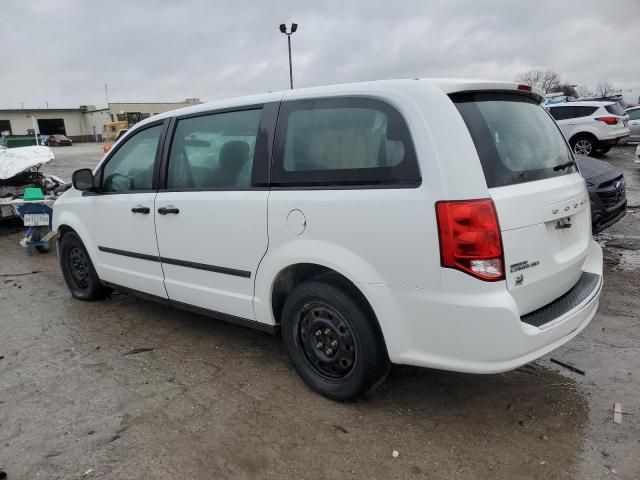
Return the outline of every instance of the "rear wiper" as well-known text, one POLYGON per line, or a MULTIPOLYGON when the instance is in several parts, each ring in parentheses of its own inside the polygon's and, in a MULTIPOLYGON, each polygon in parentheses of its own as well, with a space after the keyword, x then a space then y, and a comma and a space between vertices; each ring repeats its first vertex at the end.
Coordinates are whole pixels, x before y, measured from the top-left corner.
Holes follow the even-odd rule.
POLYGON ((573 160, 553 167, 553 171, 557 171, 562 170, 574 165, 575 164, 573 160))

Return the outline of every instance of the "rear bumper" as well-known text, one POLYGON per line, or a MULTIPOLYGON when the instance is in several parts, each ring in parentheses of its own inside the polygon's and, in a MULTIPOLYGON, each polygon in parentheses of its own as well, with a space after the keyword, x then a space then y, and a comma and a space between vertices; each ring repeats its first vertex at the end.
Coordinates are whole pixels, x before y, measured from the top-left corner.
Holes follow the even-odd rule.
POLYGON ((596 313, 602 286, 602 250, 592 239, 583 271, 598 275, 597 283, 591 292, 574 307, 539 327, 534 326, 522 321, 515 302, 501 281, 491 285, 481 293, 477 293, 477 280, 455 271, 443 271, 443 276, 449 276, 445 284, 452 280, 460 286, 457 293, 432 292, 407 288, 375 285, 360 285, 368 297, 377 292, 378 298, 386 296, 387 308, 373 304, 382 328, 391 361, 395 363, 471 373, 496 373, 512 370, 532 361, 552 351, 570 340, 586 327, 596 313))

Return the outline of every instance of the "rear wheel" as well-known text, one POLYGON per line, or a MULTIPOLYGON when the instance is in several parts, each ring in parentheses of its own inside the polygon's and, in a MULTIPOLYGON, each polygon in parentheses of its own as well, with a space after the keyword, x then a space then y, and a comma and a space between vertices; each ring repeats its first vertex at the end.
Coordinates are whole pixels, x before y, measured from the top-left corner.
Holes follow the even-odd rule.
POLYGON ((297 372, 314 391, 335 400, 350 400, 364 393, 384 379, 390 365, 382 336, 369 308, 351 294, 350 289, 339 281, 330 281, 328 277, 322 280, 314 280, 303 283, 294 289, 285 302, 281 324, 284 346, 297 372))
POLYGON ((592 135, 580 134, 572 138, 570 143, 572 148, 573 152, 578 155, 582 155, 591 156, 595 153, 596 145, 595 139, 592 135))
POLYGON ((595 150, 595 154, 599 155, 603 155, 609 152, 611 148, 611 145, 603 144, 604 145, 599 145, 595 150))
POLYGON ((59 247, 60 253, 60 261, 61 267, 65 281, 74 298, 85 300, 96 300, 106 298, 112 290, 102 284, 97 274, 89 256, 79 236, 74 232, 67 232, 61 238, 59 247))

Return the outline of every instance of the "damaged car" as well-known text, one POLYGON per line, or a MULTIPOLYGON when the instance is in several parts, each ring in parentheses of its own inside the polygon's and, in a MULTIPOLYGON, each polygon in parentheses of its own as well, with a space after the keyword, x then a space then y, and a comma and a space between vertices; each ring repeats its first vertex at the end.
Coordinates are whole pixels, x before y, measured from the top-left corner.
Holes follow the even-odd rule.
POLYGON ((55 198, 70 187, 70 183, 54 175, 45 174, 40 171, 40 167, 53 159, 54 155, 49 147, 39 146, 30 146, 9 149, 0 147, 0 220, 5 220, 17 218, 18 214, 12 204, 14 200, 23 198, 26 188, 40 188, 46 198, 55 198))

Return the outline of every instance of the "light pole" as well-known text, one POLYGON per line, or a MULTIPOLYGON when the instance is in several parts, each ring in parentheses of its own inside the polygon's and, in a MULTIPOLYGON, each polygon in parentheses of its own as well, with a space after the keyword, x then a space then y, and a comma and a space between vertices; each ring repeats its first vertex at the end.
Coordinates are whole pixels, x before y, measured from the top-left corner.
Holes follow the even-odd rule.
POLYGON ((288 46, 289 62, 290 84, 290 88, 293 89, 292 67, 291 44, 291 35, 296 32, 298 25, 292 22, 290 30, 288 30, 286 24, 280 24, 279 28, 281 32, 287 36, 288 46))

